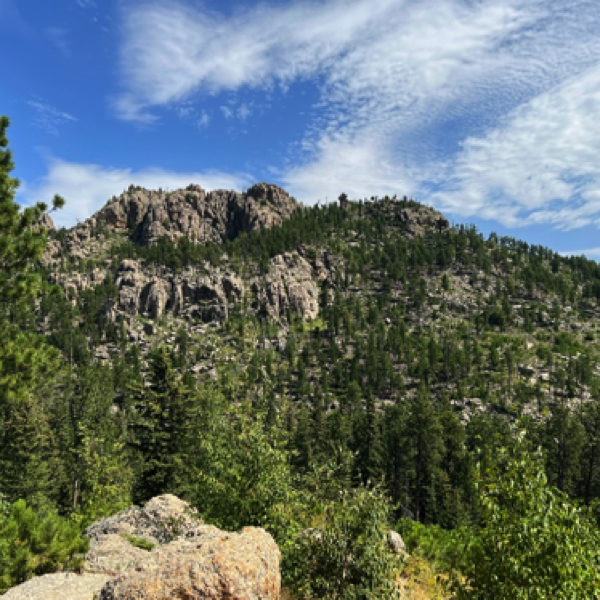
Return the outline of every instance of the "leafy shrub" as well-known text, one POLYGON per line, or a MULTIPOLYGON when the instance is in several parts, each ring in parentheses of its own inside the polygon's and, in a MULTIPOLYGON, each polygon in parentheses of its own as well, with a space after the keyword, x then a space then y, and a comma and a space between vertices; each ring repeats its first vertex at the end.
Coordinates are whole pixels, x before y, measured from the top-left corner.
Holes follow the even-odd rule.
POLYGON ((189 494, 193 504, 198 507, 206 521, 229 530, 235 530, 247 525, 265 526, 271 506, 287 501, 291 492, 291 477, 287 453, 277 435, 265 431, 262 419, 251 416, 249 406, 230 406, 227 413, 214 418, 212 425, 199 442, 196 451, 198 466, 189 494))
POLYGON ((513 447, 499 450, 495 463, 488 469, 486 482, 481 489, 481 500, 485 527, 480 531, 479 543, 470 545, 463 572, 464 578, 454 578, 453 587, 458 599, 493 599, 500 600, 533 599, 591 599, 600 597, 600 533, 596 527, 590 510, 581 507, 570 501, 566 495, 548 485, 541 451, 531 454, 527 452, 524 432, 519 432, 513 447))
POLYGON ((401 519, 395 528, 401 535, 407 546, 408 552, 413 556, 425 559, 439 572, 448 572, 454 570, 463 570, 466 566, 465 560, 469 546, 477 541, 475 531, 462 527, 452 530, 447 530, 437 525, 425 525, 410 519, 401 519))
POLYGON ((4 504, 0 506, 0 593, 36 575, 53 572, 63 568, 78 569, 83 562, 83 554, 89 550, 89 539, 81 537, 81 533, 76 524, 60 517, 54 512, 37 513, 26 505, 25 500, 19 500, 10 507, 4 504))
POLYGON ((289 586, 300 598, 357 599, 391 599, 400 596, 395 584, 402 567, 402 559, 392 554, 387 545, 388 520, 390 508, 387 498, 377 489, 360 488, 342 491, 338 500, 322 505, 321 525, 304 532, 297 538, 284 562, 287 567, 283 575, 289 586))

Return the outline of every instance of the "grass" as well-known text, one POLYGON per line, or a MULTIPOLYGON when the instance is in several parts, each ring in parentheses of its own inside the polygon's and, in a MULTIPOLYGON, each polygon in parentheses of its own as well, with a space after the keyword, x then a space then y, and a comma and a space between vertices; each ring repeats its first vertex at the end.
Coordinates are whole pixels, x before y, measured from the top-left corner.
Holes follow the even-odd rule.
POLYGON ((122 537, 130 542, 132 546, 148 551, 151 551, 156 545, 145 538, 144 538, 126 534, 121 534, 121 538, 122 537))
POLYGON ((438 575, 429 562, 421 558, 411 557, 406 562, 399 583, 399 587, 402 600, 442 600, 450 598, 450 595, 445 591, 441 582, 445 577, 442 575, 438 575))

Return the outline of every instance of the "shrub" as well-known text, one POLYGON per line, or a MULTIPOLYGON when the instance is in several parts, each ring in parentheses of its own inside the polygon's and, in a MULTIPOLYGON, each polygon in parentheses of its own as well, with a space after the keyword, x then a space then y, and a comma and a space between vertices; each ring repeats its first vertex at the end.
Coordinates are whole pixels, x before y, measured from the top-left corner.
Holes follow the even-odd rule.
POLYGON ((81 533, 76 524, 60 517, 53 510, 38 514, 31 508, 27 506, 25 500, 19 500, 10 507, 0 504, 0 593, 24 581, 33 576, 56 571, 62 568, 78 569, 83 562, 83 555, 89 548, 89 539, 81 537, 81 533))
POLYGON ((413 556, 425 559, 439 572, 448 572, 454 570, 463 570, 466 566, 465 560, 467 556, 467 550, 470 545, 476 542, 476 534, 473 530, 463 527, 452 530, 447 530, 437 525, 425 525, 410 519, 403 519, 398 522, 396 529, 402 536, 407 546, 408 552, 413 556))
POLYGON ((392 554, 387 545, 388 518, 390 509, 388 501, 378 489, 359 488, 352 490, 344 490, 337 501, 325 503, 322 507, 322 516, 320 525, 298 536, 287 557, 288 569, 286 574, 290 588, 301 598, 356 599, 391 599, 400 596, 395 583, 402 569, 402 559, 392 554))
POLYGON ((132 546, 148 551, 151 551, 156 545, 145 538, 126 534, 121 534, 121 538, 122 537, 128 541, 129 541, 132 546))
POLYGON ((599 598, 600 582, 600 534, 593 521, 592 512, 570 501, 566 495, 547 484, 541 451, 530 454, 526 448, 524 432, 519 432, 513 447, 499 450, 496 461, 488 470, 485 484, 481 489, 481 503, 485 527, 481 530, 478 544, 471 545, 468 551, 464 579, 454 578, 453 588, 458 599, 482 599, 493 598, 497 600, 599 598))
POLYGON ((197 506, 206 521, 229 530, 235 530, 247 525, 266 526, 269 512, 274 505, 287 501, 291 493, 291 476, 287 453, 277 435, 266 431, 262 419, 250 415, 249 406, 230 406, 227 413, 214 418, 212 425, 199 442, 196 451, 198 466, 189 494, 192 504, 197 506))

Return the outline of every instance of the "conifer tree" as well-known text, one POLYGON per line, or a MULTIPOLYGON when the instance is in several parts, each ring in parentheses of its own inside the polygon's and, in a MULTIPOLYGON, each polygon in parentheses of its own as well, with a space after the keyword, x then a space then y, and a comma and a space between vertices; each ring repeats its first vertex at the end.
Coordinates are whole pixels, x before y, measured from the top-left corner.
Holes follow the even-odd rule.
POLYGON ((413 463, 412 484, 412 500, 414 519, 427 523, 433 517, 432 503, 435 498, 434 487, 443 449, 443 443, 441 428, 427 388, 421 383, 416 397, 411 404, 407 421, 407 430, 411 432, 410 447, 413 463))
POLYGON ((142 501, 163 493, 180 493, 185 488, 194 450, 192 438, 198 432, 200 403, 183 383, 173 367, 167 350, 163 347, 153 353, 150 363, 149 388, 139 383, 132 385, 131 392, 136 418, 132 425, 132 445, 137 451, 140 462, 137 483, 134 492, 136 500, 142 501))
MULTIPOLYGON (((60 357, 56 351, 50 348, 40 336, 22 331, 14 317, 17 306, 26 306, 39 296, 42 290, 41 276, 35 270, 36 262, 41 258, 45 245, 45 230, 39 222, 48 206, 40 203, 20 211, 14 199, 19 182, 10 175, 14 167, 5 132, 10 124, 8 117, 0 117, 0 474, 0 489, 12 502, 25 496, 32 504, 41 503, 54 493, 56 447, 49 425, 49 403, 62 374, 60 357)), ((56 195, 52 208, 60 208, 65 201, 56 195)))

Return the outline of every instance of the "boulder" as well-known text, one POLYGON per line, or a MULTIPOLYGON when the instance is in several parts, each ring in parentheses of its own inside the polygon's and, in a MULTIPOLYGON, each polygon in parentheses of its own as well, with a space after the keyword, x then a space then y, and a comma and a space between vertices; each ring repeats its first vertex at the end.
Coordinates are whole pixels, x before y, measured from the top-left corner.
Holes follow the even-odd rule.
POLYGON ((106 582, 111 579, 111 575, 99 574, 79 574, 66 572, 64 573, 53 573, 35 577, 20 585, 12 588, 2 595, 2 600, 94 600, 106 582))
POLYGON ((149 553, 148 558, 139 563, 127 573, 108 582, 101 590, 98 600, 165 600, 173 598, 200 599, 256 600, 279 599, 281 586, 279 568, 280 552, 272 537, 262 529, 253 527, 244 528, 240 533, 228 533, 211 526, 198 527, 193 537, 181 538, 149 553))
MULTIPOLYGON (((97 598, 107 600, 186 598, 190 600, 203 598, 237 600, 280 599, 279 549, 271 536, 260 528, 248 527, 237 533, 225 532, 213 526, 203 524, 196 511, 179 498, 168 494, 154 498, 141 507, 132 507, 96 522, 85 530, 84 535, 90 537, 90 549, 83 568, 86 572, 108 576, 96 590, 102 588, 97 598), (155 546, 150 550, 139 547, 142 540, 155 546)), ((46 596, 33 596, 40 599, 46 596)))
POLYGON ((166 543, 179 536, 186 535, 202 523, 195 510, 187 503, 173 495, 167 494, 150 499, 143 507, 130 507, 112 516, 101 519, 90 525, 83 534, 91 538, 91 549, 95 545, 98 539, 109 534, 123 534, 145 539, 157 545, 166 543))
POLYGON ((403 556, 407 554, 406 546, 404 541, 402 537, 396 531, 390 530, 387 536, 387 542, 390 549, 394 554, 403 556))

